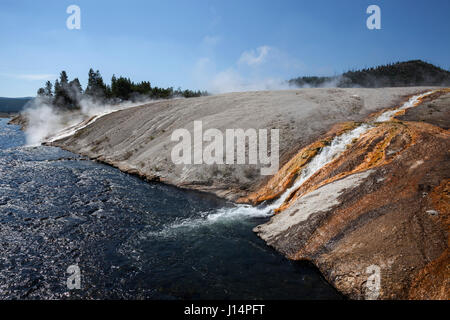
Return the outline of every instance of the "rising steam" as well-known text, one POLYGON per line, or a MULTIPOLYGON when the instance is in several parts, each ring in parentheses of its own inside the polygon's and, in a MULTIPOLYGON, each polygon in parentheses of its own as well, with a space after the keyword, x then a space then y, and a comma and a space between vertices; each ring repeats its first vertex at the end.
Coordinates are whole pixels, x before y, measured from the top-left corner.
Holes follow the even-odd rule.
POLYGON ((50 137, 54 136, 68 128, 76 125, 91 117, 104 115, 115 111, 151 102, 148 99, 137 102, 125 102, 118 104, 99 103, 88 97, 84 97, 79 101, 80 109, 71 111, 67 110, 60 110, 51 104, 47 98, 43 97, 37 97, 27 104, 22 114, 27 124, 25 127, 26 143, 29 146, 35 146, 47 141, 50 137))

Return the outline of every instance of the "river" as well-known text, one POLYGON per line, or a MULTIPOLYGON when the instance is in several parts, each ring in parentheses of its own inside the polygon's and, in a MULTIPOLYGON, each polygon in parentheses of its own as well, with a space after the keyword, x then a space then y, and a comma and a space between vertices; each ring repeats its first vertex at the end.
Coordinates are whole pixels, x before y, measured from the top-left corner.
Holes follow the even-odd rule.
POLYGON ((315 267, 306 262, 289 261, 268 246, 252 232, 253 227, 267 221, 268 217, 239 215, 227 217, 223 214, 234 205, 210 195, 182 190, 159 183, 149 183, 109 166, 95 162, 58 148, 45 146, 25 147, 25 136, 18 126, 7 125, 8 118, 0 120, 0 299, 243 299, 341 299, 340 295, 326 282, 315 267), (81 275, 81 289, 69 290, 66 283, 68 277, 67 268, 72 265, 78 265, 81 275))

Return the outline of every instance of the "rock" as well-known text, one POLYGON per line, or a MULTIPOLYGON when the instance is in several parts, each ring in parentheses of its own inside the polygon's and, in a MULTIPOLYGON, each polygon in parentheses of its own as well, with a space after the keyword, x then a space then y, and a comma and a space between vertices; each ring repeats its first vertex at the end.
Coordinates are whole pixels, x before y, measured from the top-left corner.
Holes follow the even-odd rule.
MULTIPOLYGON (((281 211, 268 222, 255 228, 255 232, 270 245, 290 259, 312 261, 322 272, 327 280, 348 297, 354 299, 450 299, 449 280, 450 257, 448 253, 450 218, 450 160, 448 151, 450 147, 450 132, 424 122, 402 122, 394 121, 382 124, 364 134, 339 157, 316 173, 288 198, 281 211)), ((271 192, 264 187, 256 193, 261 199, 271 192)), ((268 184, 280 181, 280 177, 274 176, 268 184)), ((294 173, 282 172, 282 177, 294 173)), ((278 193, 286 189, 281 187, 278 193)))
MULTIPOLYGON (((450 133, 442 126, 435 126, 437 119, 412 117, 378 124, 357 139, 351 141, 344 152, 312 176, 288 197, 276 215, 268 222, 255 228, 259 236, 289 259, 311 261, 320 269, 326 279, 342 293, 353 299, 449 299, 449 256, 448 252, 450 217, 450 162, 448 151, 450 147, 450 133), (439 214, 424 214, 431 209, 439 214)), ((254 204, 275 199, 294 183, 300 170, 335 136, 358 125, 357 121, 375 118, 381 109, 391 107, 404 101, 410 95, 426 91, 426 88, 384 88, 380 89, 315 89, 274 92, 251 92, 158 102, 112 113, 79 130, 75 135, 55 141, 53 145, 94 158, 144 178, 155 179, 178 186, 210 192, 225 198, 254 204), (170 155, 173 145, 169 137, 174 130, 184 128, 193 132, 193 121, 203 120, 203 131, 213 127, 224 132, 227 128, 258 129, 282 128, 280 135, 280 171, 272 177, 265 177, 255 173, 261 166, 225 165, 173 165, 170 155)), ((424 103, 429 103, 443 96, 442 92, 424 103)), ((409 111, 403 117, 409 117, 409 111)))
MULTIPOLYGON (((138 175, 152 179, 157 176, 163 182, 181 187, 211 192, 231 200, 249 201, 246 197, 266 183, 271 176, 262 176, 260 172, 261 164, 253 165, 175 165, 171 160, 171 150, 178 143, 170 141, 172 132, 177 129, 188 129, 192 134, 194 121, 203 121, 203 132, 213 127, 224 133, 226 129, 267 129, 276 128, 280 129, 280 164, 284 164, 301 149, 315 141, 330 138, 326 134, 333 125, 338 125, 337 131, 342 122, 348 121, 349 126, 353 125, 353 121, 362 121, 370 114, 404 101, 409 95, 427 90, 427 88, 385 88, 383 89, 305 89, 297 90, 232 93, 205 97, 162 101, 123 110, 109 114, 80 130, 75 135, 53 142, 52 144, 76 153, 95 158, 119 168, 133 168, 138 175), (354 99, 353 95, 358 95, 360 99, 354 99)), ((316 151, 311 150, 306 160, 316 151)))
POLYGON ((448 93, 425 102, 419 106, 410 110, 404 115, 398 117, 399 120, 414 121, 426 122, 440 127, 447 130, 450 129, 450 93, 448 93))
POLYGON ((15 116, 8 122, 8 124, 19 125, 23 131, 28 125, 28 121, 25 116, 21 115, 23 114, 19 114, 15 116))

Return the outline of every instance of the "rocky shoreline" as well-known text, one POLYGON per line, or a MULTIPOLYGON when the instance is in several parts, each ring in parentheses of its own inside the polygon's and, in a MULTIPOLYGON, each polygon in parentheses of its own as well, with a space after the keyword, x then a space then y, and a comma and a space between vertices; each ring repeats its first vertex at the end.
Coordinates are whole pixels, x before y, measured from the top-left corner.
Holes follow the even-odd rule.
MULTIPOLYGON (((449 299, 450 285, 449 260, 450 168, 450 136, 448 131, 450 104, 450 89, 431 96, 399 118, 409 120, 404 122, 396 119, 378 125, 353 142, 341 156, 335 159, 310 178, 284 205, 281 212, 273 217, 270 222, 255 228, 255 232, 270 245, 291 259, 312 261, 321 271, 330 283, 346 296, 353 299, 364 299, 374 297, 368 285, 372 269, 376 268, 378 273, 379 289, 375 297, 381 299, 449 299), (438 120, 441 127, 432 125, 438 120), (423 112, 432 108, 433 112, 423 112)), ((273 185, 284 186, 281 182, 288 174, 282 171, 282 177, 275 176, 268 185, 250 198, 254 200, 270 198, 274 190, 273 185)))
MULTIPOLYGON (((290 259, 312 261, 321 271, 327 280, 347 297, 354 299, 449 299, 449 255, 448 251, 449 211, 449 156, 450 142, 447 122, 450 105, 450 92, 443 90, 423 100, 421 105, 390 121, 379 124, 348 145, 346 151, 314 175, 286 201, 281 210, 267 223, 256 228, 255 232, 270 245, 290 259), (374 267, 379 274, 380 288, 375 296, 366 288, 374 267)), ((111 165, 149 180, 155 180, 186 188, 209 192, 230 200, 247 203, 258 203, 276 198, 292 184, 301 168, 307 163, 334 137, 352 129, 361 122, 372 119, 382 110, 399 105, 407 100, 409 96, 429 90, 429 88, 385 88, 381 89, 309 89, 286 91, 237 93, 183 100, 165 101, 118 111, 100 118, 72 135, 49 143, 111 165), (259 175, 260 165, 174 165, 169 155, 173 145, 169 137, 175 129, 182 128, 193 131, 192 122, 201 119, 205 129, 248 128, 280 128, 280 170, 273 178, 259 175)))

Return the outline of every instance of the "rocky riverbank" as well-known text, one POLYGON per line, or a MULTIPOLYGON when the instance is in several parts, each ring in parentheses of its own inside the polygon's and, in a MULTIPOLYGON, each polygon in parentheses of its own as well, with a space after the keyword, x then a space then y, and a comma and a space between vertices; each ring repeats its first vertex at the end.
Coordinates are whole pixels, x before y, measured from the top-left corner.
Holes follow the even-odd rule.
MULTIPOLYGON (((379 123, 349 144, 343 153, 312 176, 286 200, 276 215, 266 224, 254 229, 267 243, 291 259, 312 261, 335 287, 350 298, 409 299, 448 298, 449 260, 448 247, 449 159, 448 152, 450 145, 448 125, 441 117, 449 112, 449 92, 441 91, 423 100, 421 106, 407 111, 403 116, 383 123, 379 123), (368 272, 374 266, 379 269, 380 290, 375 296, 367 290, 368 272)), ((374 120, 383 109, 401 105, 413 94, 425 92, 430 88, 385 88, 381 89, 308 89, 291 91, 235 93, 182 100, 164 101, 118 111, 99 118, 71 135, 49 143, 115 166, 123 171, 182 187, 206 191, 231 200, 254 204, 275 199, 294 183, 301 169, 335 137, 355 128, 363 121, 374 120), (280 129, 280 171, 272 177, 260 175, 261 165, 175 165, 171 160, 171 152, 175 143, 170 138, 174 130, 183 128, 193 133, 193 121, 202 121, 204 131, 213 128, 223 132, 229 128, 280 129)))
MULTIPOLYGON (((353 299, 377 298, 384 299, 449 299, 450 285, 449 231, 450 203, 450 136, 447 129, 450 117, 441 118, 441 114, 448 114, 450 107, 450 89, 428 97, 421 105, 409 110, 401 118, 409 121, 394 120, 378 124, 348 146, 346 151, 311 177, 285 201, 280 210, 268 223, 254 229, 267 243, 293 260, 310 260, 320 269, 330 283, 347 296, 353 299), (374 269, 378 272, 379 287, 375 295, 368 283, 374 269)), ((301 168, 311 149, 316 148, 314 144, 301 151, 293 162, 298 165, 289 164, 263 188, 248 198, 255 202, 266 200, 283 191, 289 183, 286 179, 301 168)))

